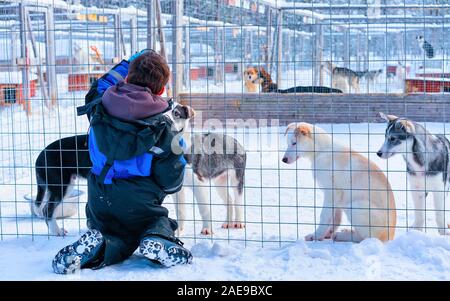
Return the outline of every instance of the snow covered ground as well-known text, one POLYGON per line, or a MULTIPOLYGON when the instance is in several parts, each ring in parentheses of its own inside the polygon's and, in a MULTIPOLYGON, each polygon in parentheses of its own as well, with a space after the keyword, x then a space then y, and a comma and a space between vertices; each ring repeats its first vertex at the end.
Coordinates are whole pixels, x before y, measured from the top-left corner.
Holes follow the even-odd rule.
MULTIPOLYGON (((51 259, 59 249, 75 240, 86 229, 84 210, 86 194, 80 195, 78 216, 57 222, 69 231, 66 238, 48 236, 47 228, 44 221, 31 216, 28 202, 23 199, 24 194, 36 194, 33 166, 34 161, 40 150, 48 143, 60 137, 86 132, 87 122, 85 117, 76 117, 74 108, 80 101, 78 95, 68 96, 57 111, 48 112, 43 108, 35 110, 35 114, 28 120, 16 106, 1 111, 0 156, 0 270, 8 272, 1 273, 0 280, 38 279, 109 280, 324 280, 334 279, 371 280, 450 280, 450 238, 437 235, 431 198, 427 203, 426 234, 407 230, 413 220, 413 205, 406 181, 404 161, 398 156, 386 161, 379 159, 375 154, 383 140, 385 124, 324 124, 320 126, 333 133, 335 138, 367 156, 386 172, 395 194, 398 216, 396 240, 385 244, 371 238, 359 244, 323 242, 312 243, 303 241, 303 236, 313 231, 317 223, 323 198, 322 192, 315 187, 309 164, 302 160, 292 165, 285 165, 280 161, 285 145, 282 128, 264 128, 240 131, 234 136, 249 150, 244 195, 246 228, 242 230, 227 230, 219 228, 225 217, 224 207, 213 187, 210 192, 214 236, 203 237, 199 234, 201 227, 200 215, 193 199, 191 189, 187 189, 188 206, 186 228, 180 237, 192 251, 195 257, 193 265, 169 269, 162 269, 135 255, 121 264, 96 271, 83 270, 78 274, 66 277, 54 275, 51 270, 51 259), (266 133, 273 133, 270 141, 257 140, 266 133)), ((426 123, 427 128, 434 133, 448 133, 450 124, 426 123)), ((165 203, 172 217, 176 217, 172 198, 168 197, 165 203)), ((85 181, 79 181, 78 189, 86 192, 85 181)), ((449 210, 446 218, 450 222, 449 210)))
POLYGON ((394 241, 384 244, 375 239, 368 239, 359 244, 322 242, 313 243, 300 240, 277 248, 272 247, 260 248, 251 247, 243 248, 241 244, 221 242, 210 243, 206 241, 195 244, 187 244, 192 250, 194 257, 193 265, 179 266, 168 269, 161 268, 136 255, 120 264, 93 271, 83 270, 77 274, 64 276, 53 274, 51 267, 52 256, 61 248, 69 243, 72 239, 52 238, 39 238, 31 242, 29 238, 22 238, 0 242, 0 269, 4 272, 0 273, 0 280, 158 280, 162 281, 187 280, 352 280, 450 280, 450 242, 448 238, 413 231, 399 236, 394 241))

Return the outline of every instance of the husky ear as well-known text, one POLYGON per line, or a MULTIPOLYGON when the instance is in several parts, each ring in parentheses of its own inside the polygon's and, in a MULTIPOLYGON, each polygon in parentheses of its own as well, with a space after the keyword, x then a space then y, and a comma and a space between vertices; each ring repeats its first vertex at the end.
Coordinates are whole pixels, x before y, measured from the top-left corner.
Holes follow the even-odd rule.
POLYGON ((415 128, 414 124, 411 121, 407 120, 402 120, 399 122, 402 126, 402 128, 404 128, 406 132, 411 134, 415 132, 415 128))
POLYGON ((284 136, 286 136, 289 130, 294 129, 296 128, 296 124, 294 123, 292 123, 288 125, 285 131, 284 136))
POLYGON ((196 116, 196 112, 192 107, 188 106, 187 105, 188 117, 189 119, 194 117, 196 116))
POLYGON ((306 137, 311 137, 312 133, 311 134, 311 129, 308 125, 304 124, 302 124, 297 127, 296 126, 295 132, 295 136, 298 137, 299 135, 308 136, 306 137))
POLYGON ((385 115, 384 113, 380 112, 379 113, 380 117, 386 121, 386 122, 390 122, 396 119, 398 119, 398 117, 394 115, 385 115))
POLYGON ((182 119, 189 119, 193 118, 196 114, 195 110, 191 108, 192 107, 185 105, 181 105, 183 106, 180 106, 174 110, 174 116, 179 118, 182 119))

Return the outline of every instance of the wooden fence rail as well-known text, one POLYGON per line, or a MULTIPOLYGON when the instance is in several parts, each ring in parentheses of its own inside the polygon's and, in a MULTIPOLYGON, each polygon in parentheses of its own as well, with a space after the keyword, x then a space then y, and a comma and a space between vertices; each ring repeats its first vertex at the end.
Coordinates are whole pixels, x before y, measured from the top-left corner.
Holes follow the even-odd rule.
POLYGON ((281 126, 296 121, 301 121, 317 123, 343 123, 382 122, 377 113, 382 112, 410 118, 416 121, 450 122, 450 94, 310 94, 279 94, 267 93, 261 94, 239 93, 216 94, 194 93, 183 93, 178 96, 181 103, 190 105, 196 110, 202 112, 202 119, 216 118, 223 122, 229 119, 278 119, 281 126))

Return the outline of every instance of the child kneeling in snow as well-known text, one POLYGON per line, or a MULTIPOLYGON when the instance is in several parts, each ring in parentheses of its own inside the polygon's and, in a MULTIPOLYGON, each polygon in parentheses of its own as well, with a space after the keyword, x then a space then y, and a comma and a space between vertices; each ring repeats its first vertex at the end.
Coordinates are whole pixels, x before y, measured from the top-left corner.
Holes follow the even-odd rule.
POLYGON ((86 96, 86 105, 78 110, 79 115, 87 114, 90 120, 89 151, 93 166, 88 181, 88 201, 86 207, 87 222, 89 230, 77 241, 59 251, 52 263, 54 273, 67 274, 81 268, 97 268, 121 262, 131 256, 138 247, 140 254, 155 262, 167 267, 179 264, 186 264, 192 262, 192 255, 174 235, 178 223, 168 217, 168 210, 161 206, 166 195, 179 191, 182 186, 185 164, 184 156, 174 154, 171 149, 171 143, 177 133, 171 130, 172 121, 164 113, 171 109, 169 103, 160 96, 169 79, 170 71, 165 59, 152 50, 145 50, 129 58, 130 62, 124 60, 94 83, 86 96))

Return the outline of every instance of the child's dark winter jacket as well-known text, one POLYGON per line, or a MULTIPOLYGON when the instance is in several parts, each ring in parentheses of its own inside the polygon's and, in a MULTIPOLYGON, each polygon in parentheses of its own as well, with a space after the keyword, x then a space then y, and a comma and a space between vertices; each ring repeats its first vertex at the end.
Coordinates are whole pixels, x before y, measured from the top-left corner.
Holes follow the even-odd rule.
POLYGON ((162 114, 170 109, 169 103, 160 97, 152 94, 149 89, 123 82, 128 70, 128 61, 123 61, 92 85, 86 99, 86 106, 79 109, 79 114, 87 113, 90 119, 89 148, 93 168, 88 180, 88 202, 86 208, 88 227, 99 230, 105 238, 104 258, 94 265, 110 265, 122 261, 130 256, 137 248, 141 239, 147 235, 157 235, 175 241, 174 232, 177 228, 177 223, 168 217, 168 210, 161 205, 166 195, 179 191, 182 186, 185 162, 182 155, 175 155, 171 150, 172 140, 177 133, 171 130, 172 121, 162 114))

